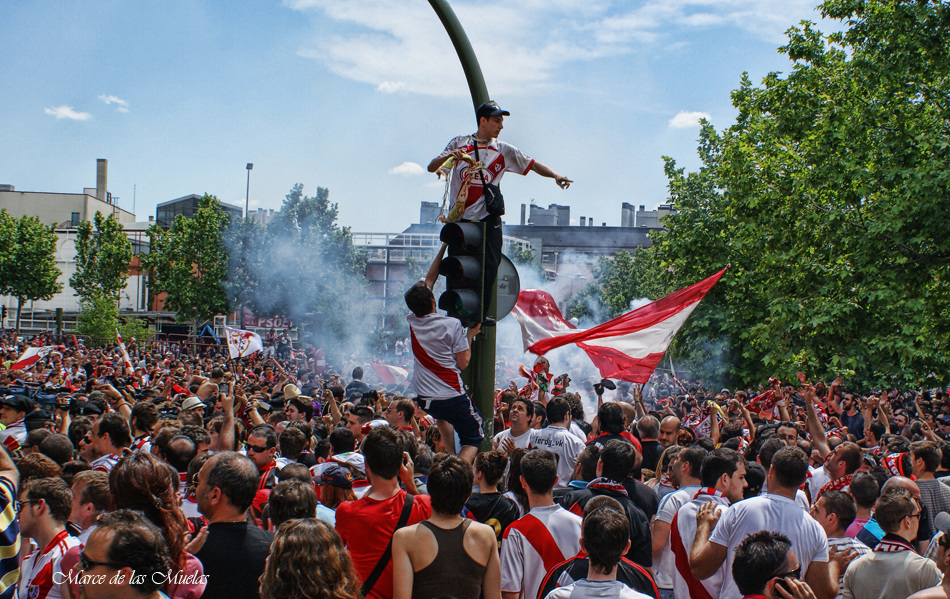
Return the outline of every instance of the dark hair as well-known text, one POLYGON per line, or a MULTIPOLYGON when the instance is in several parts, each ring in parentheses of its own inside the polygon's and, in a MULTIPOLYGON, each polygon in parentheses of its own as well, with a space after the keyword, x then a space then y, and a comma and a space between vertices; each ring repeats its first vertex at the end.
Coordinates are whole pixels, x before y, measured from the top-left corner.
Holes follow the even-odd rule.
POLYGON ((427 287, 425 282, 419 281, 413 285, 410 289, 405 292, 404 297, 407 306, 414 315, 421 318, 432 312, 433 308, 432 304, 434 297, 432 290, 427 287))
POLYGON ((80 442, 92 428, 93 424, 89 418, 84 416, 77 416, 71 422, 67 430, 67 435, 74 448, 78 448, 80 442))
MULTIPOLYGON (((853 474, 861 467, 863 460, 863 450, 856 444, 846 440, 837 446, 842 448, 839 459, 845 462, 845 474, 853 474)), ((939 465, 939 453, 936 464, 939 465)))
POLYGON ((782 488, 798 488, 806 480, 808 469, 808 458, 804 451, 797 447, 788 446, 781 449, 774 454, 770 467, 775 474, 775 480, 782 488))
POLYGON ((92 503, 97 512, 105 512, 110 508, 112 499, 112 494, 109 482, 109 475, 105 472, 90 470, 79 472, 74 476, 71 484, 82 483, 79 500, 80 504, 92 503))
POLYGON ((604 447, 600 455, 599 459, 602 465, 602 470, 601 475, 608 479, 619 483, 624 481, 630 474, 636 464, 637 456, 636 448, 629 441, 616 439, 607 443, 604 447))
POLYGON ((564 398, 557 396, 549 400, 546 408, 548 421, 551 423, 558 423, 563 421, 571 411, 570 405, 564 398))
POLYGON ((264 599, 283 599, 289 597, 305 597, 315 599, 359 599, 361 582, 354 567, 353 562, 342 541, 331 525, 315 518, 289 520, 279 527, 270 546, 270 555, 260 580, 260 596, 264 599))
POLYGON ((374 419, 375 415, 372 409, 364 405, 360 405, 350 409, 350 415, 355 415, 362 424, 365 424, 374 419))
POLYGON ((743 498, 746 499, 760 495, 767 475, 765 468, 760 464, 756 462, 748 462, 746 465, 746 481, 748 485, 743 491, 743 498))
POLYGON ((916 506, 910 491, 902 487, 893 487, 883 492, 877 502, 874 513, 874 517, 885 533, 895 533, 899 530, 902 519, 914 515, 916 506))
POLYGON ((914 442, 911 447, 911 450, 915 459, 919 458, 923 460, 924 464, 924 468, 926 472, 931 473, 936 471, 940 467, 942 459, 942 452, 938 445, 932 441, 926 440, 914 442))
POLYGON ((174 567, 166 542, 161 530, 152 523, 139 512, 127 508, 100 514, 97 522, 98 526, 97 531, 114 533, 105 556, 108 562, 130 568, 137 574, 130 581, 130 586, 142 594, 149 594, 161 588, 164 583, 164 575, 174 567))
POLYGON ((303 400, 299 397, 292 398, 288 403, 304 414, 307 421, 311 420, 313 418, 314 410, 313 403, 309 401, 303 400))
POLYGON ((646 415, 639 419, 636 424, 637 431, 642 439, 657 439, 659 434, 660 427, 660 423, 658 419, 650 415, 646 415))
POLYGON ((624 431, 624 416, 622 408, 615 402, 609 402, 602 405, 598 410, 597 419, 598 419, 599 429, 602 433, 619 434, 624 431))
POLYGON ((208 460, 211 465, 206 483, 209 488, 216 488, 220 489, 231 505, 243 512, 247 510, 252 504, 260 482, 260 476, 257 468, 251 460, 245 456, 236 452, 227 451, 214 453, 208 460))
POLYGON ((410 400, 406 398, 399 398, 392 401, 391 406, 395 411, 403 415, 403 419, 407 422, 411 422, 415 412, 415 404, 410 400))
POLYGON ((512 407, 516 401, 525 405, 526 414, 529 418, 533 417, 535 409, 534 403, 530 400, 520 396, 516 396, 511 402, 512 407))
POLYGON ((497 488, 498 484, 503 476, 508 463, 508 456, 503 450, 494 450, 493 451, 477 454, 474 460, 474 470, 481 473, 485 481, 485 483, 493 488, 497 488))
POLYGON ((579 394, 575 393, 565 393, 563 396, 568 403, 570 407, 572 419, 575 421, 583 421, 585 417, 584 409, 579 394))
POLYGON ((462 511, 471 493, 473 482, 473 469, 468 462, 454 455, 450 455, 437 462, 430 468, 427 481, 427 489, 431 498, 432 510, 440 514, 457 515, 462 511))
POLYGON ((392 479, 397 477, 402 463, 404 447, 399 437, 394 430, 389 427, 376 427, 364 439, 362 447, 366 468, 379 478, 386 479, 392 479))
POLYGON ((265 442, 265 447, 269 449, 277 447, 278 439, 275 429, 268 425, 259 425, 252 427, 248 434, 248 437, 255 437, 263 439, 265 442))
POLYGON ((39 451, 50 458, 61 466, 73 458, 75 453, 75 449, 71 441, 66 435, 58 434, 52 434, 41 441, 38 447, 39 451))
POLYGON ((72 494, 66 482, 60 478, 38 478, 28 481, 25 486, 26 498, 30 501, 36 501, 42 499, 46 505, 53 520, 62 523, 66 522, 70 514, 72 501, 72 494))
POLYGON ((825 512, 836 515, 839 528, 843 530, 847 529, 856 518, 856 505, 852 496, 842 491, 834 490, 828 490, 821 494, 820 499, 824 499, 825 512))
POLYGON ((878 482, 872 475, 865 473, 857 473, 852 480, 849 486, 849 492, 853 498, 857 506, 866 509, 870 509, 876 501, 880 491, 880 486, 878 482))
POLYGON ((752 534, 743 539, 736 550, 732 566, 732 574, 739 591, 744 595, 760 594, 765 590, 768 583, 788 561, 788 554, 792 547, 789 538, 780 533, 765 531, 761 531, 752 534))
POLYGON ((268 499, 269 517, 275 528, 287 520, 298 518, 310 518, 315 516, 318 503, 317 496, 312 483, 307 484, 297 480, 286 480, 279 483, 271 492, 268 499))
POLYGON ((153 523, 160 528, 169 548, 169 552, 176 564, 184 559, 184 537, 188 530, 187 520, 179 505, 175 485, 179 480, 178 473, 173 471, 169 464, 164 463, 150 453, 138 452, 121 459, 109 474, 110 487, 113 493, 112 508, 139 510, 153 523))
POLYGON ((165 450, 165 459, 177 472, 184 472, 188 470, 188 465, 197 453, 197 447, 194 441, 190 437, 179 434, 170 439, 166 445, 165 450))
POLYGON ((577 463, 580 467, 580 475, 584 481, 590 482, 596 478, 596 467, 601 455, 601 445, 594 443, 586 446, 584 450, 578 455, 577 463))
POLYGON ((360 366, 356 366, 352 371, 351 375, 352 379, 362 379, 362 378, 364 374, 363 370, 360 366))
POLYGON ((110 412, 102 415, 98 422, 98 436, 102 436, 108 434, 112 445, 116 447, 127 447, 131 445, 132 439, 130 429, 128 423, 123 416, 117 413, 110 412))
POLYGON ((630 524, 624 513, 608 507, 602 507, 594 510, 584 517, 582 525, 583 531, 584 548, 588 554, 590 561, 590 568, 595 572, 603 574, 609 573, 619 562, 630 539, 630 524))
POLYGON ((707 454, 702 462, 700 473, 701 484, 706 487, 715 487, 716 483, 722 475, 727 475, 731 477, 736 471, 740 465, 744 463, 744 458, 735 450, 723 448, 719 448, 707 454))
POLYGON ((758 454, 759 463, 767 470, 770 468, 773 456, 778 451, 786 446, 785 442, 777 435, 769 437, 766 441, 764 441, 759 449, 758 454))
POLYGON ((695 444, 684 449, 677 454, 677 459, 688 464, 690 468, 690 476, 694 478, 700 478, 703 464, 704 461, 709 452, 703 447, 695 444))
MULTIPOLYGON (((79 460, 71 460, 63 464, 62 469, 63 470, 62 475, 63 480, 67 482, 67 484, 71 485, 74 478, 78 473, 91 470, 91 466, 87 462, 79 460)), ((21 477, 21 483, 23 482, 21 477)))
POLYGON ((135 419, 137 429, 143 431, 150 432, 158 421, 159 413, 157 406, 150 401, 137 401, 132 405, 131 412, 131 417, 135 419))
POLYGON ((547 426, 547 412, 545 406, 539 401, 535 400, 531 403, 533 403, 534 409, 532 417, 540 417, 541 425, 543 426, 547 426))
POLYGON ((24 484, 30 480, 46 478, 55 478, 60 477, 62 472, 60 466, 50 458, 40 453, 28 453, 22 457, 14 458, 13 461, 19 473, 21 484, 24 484))
POLYGON ((875 439, 880 443, 884 434, 887 432, 887 428, 883 422, 876 420, 869 425, 869 431, 873 434, 875 439))
POLYGON ((354 434, 347 427, 337 427, 328 435, 328 440, 333 454, 340 454, 354 451, 356 447, 356 439, 354 434))
POLYGON ((536 494, 542 495, 550 492, 557 481, 557 462, 553 453, 549 451, 540 449, 532 449, 526 453, 520 464, 521 474, 529 488, 536 494))

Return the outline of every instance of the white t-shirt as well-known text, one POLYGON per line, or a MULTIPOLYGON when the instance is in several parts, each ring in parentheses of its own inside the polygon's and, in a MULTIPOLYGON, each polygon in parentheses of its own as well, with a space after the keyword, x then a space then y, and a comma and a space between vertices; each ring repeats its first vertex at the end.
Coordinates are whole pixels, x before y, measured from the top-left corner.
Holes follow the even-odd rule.
MULTIPOLYGON (((695 494, 701 487, 697 485, 688 485, 664 496, 660 501, 655 519, 670 524, 680 508, 691 500, 695 494)), ((658 558, 654 560, 653 568, 656 583, 659 588, 672 589, 674 583, 675 557, 672 552, 670 540, 668 537, 658 558)))
POLYGON ((571 481, 577 459, 586 446, 568 429, 560 426, 550 425, 548 427, 534 431, 530 438, 530 447, 548 450, 558 456, 558 464, 557 468, 558 478, 554 488, 564 488, 571 481))
POLYGON ((498 433, 493 438, 493 448, 496 449, 503 450, 503 444, 505 440, 510 438, 514 443, 516 448, 529 449, 529 443, 533 430, 529 427, 520 435, 515 436, 511 434, 511 429, 505 429, 498 433))
MULTIPOLYGON (((697 530, 696 515, 700 507, 706 503, 712 502, 717 504, 716 512, 720 513, 729 507, 729 500, 719 492, 709 494, 712 490, 708 488, 703 488, 688 502, 678 510, 675 520, 676 528, 671 530, 671 546, 674 556, 679 555, 682 551, 681 560, 688 564, 688 554, 697 530), (674 533, 679 536, 679 543, 672 543, 674 533)), ((720 596, 727 562, 722 565, 711 577, 696 582, 690 572, 682 572, 674 566, 674 576, 673 589, 676 597, 691 597, 690 584, 701 584, 710 596, 715 598, 720 596), (691 579, 688 583, 686 575, 691 579)))
POLYGON ((523 517, 511 524, 505 532, 500 554, 501 570, 501 591, 506 592, 518 592, 523 599, 535 599, 548 570, 562 561, 576 555, 580 551, 581 518, 557 505, 533 508, 523 517), (542 550, 549 556, 549 564, 542 558, 542 550))
POLYGON ((632 589, 617 580, 607 581, 590 581, 586 579, 582 579, 569 585, 552 590, 544 599, 650 599, 649 596, 632 589))
MULTIPOLYGON (((504 172, 515 172, 526 176, 534 161, 512 145, 496 139, 490 141, 487 148, 478 147, 478 157, 485 167, 481 171, 481 175, 472 171, 470 162, 462 160, 456 162, 450 174, 449 186, 449 196, 454 204, 461 191, 465 191, 465 208, 463 218, 475 221, 480 220, 488 216, 483 196, 483 181, 492 184, 499 185, 504 172)), ((439 158, 446 156, 456 149, 462 149, 474 159, 475 149, 472 135, 454 137, 448 144, 439 158)))
POLYGON ((455 354, 470 349, 464 328, 459 320, 434 313, 430 313, 420 318, 410 313, 407 318, 410 326, 413 355, 415 363, 410 387, 418 396, 428 399, 450 399, 463 394, 464 390, 455 354))
POLYGON ((820 525, 794 501, 784 496, 769 494, 744 500, 729 507, 718 521, 710 537, 710 541, 727 548, 726 573, 720 597, 724 599, 741 599, 741 595, 731 575, 732 564, 736 549, 742 540, 750 534, 764 530, 779 532, 787 536, 802 567, 803 578, 811 561, 828 562, 827 536, 820 525))
POLYGON ((831 478, 823 466, 822 467, 816 468, 809 467, 809 471, 812 475, 806 481, 809 491, 810 498, 812 503, 816 502, 819 491, 828 483, 831 482, 831 478))

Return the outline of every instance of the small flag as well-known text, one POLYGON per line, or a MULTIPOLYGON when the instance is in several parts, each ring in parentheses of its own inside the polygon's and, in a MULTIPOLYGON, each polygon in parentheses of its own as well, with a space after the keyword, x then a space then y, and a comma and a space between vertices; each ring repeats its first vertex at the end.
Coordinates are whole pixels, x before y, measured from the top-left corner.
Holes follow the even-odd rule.
POLYGON ((263 343, 261 337, 256 333, 250 331, 225 327, 229 353, 231 359, 245 357, 263 349, 263 343))
POLYGON ((45 357, 58 346, 43 346, 41 347, 28 347, 19 358, 17 361, 10 366, 10 370, 21 370, 27 368, 41 359, 45 357))
POLYGON ((408 372, 403 368, 376 363, 372 363, 371 366, 379 379, 381 383, 388 385, 397 384, 401 383, 406 380, 408 376, 408 372))

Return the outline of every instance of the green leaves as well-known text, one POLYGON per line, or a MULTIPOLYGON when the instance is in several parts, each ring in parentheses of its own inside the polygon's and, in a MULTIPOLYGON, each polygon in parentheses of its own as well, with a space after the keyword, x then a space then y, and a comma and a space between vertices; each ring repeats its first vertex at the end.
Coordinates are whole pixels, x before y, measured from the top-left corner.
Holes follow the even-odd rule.
POLYGON ((119 299, 119 293, 127 286, 128 268, 133 255, 131 243, 125 234, 122 226, 111 214, 107 219, 97 210, 93 225, 86 221, 80 222, 75 242, 76 254, 76 271, 70 279, 70 284, 77 295, 86 302, 99 295, 110 299, 116 304, 119 299))
POLYGON ((3 208, 0 212, 0 294, 16 297, 18 301, 16 326, 18 330, 20 312, 25 301, 42 300, 49 300, 63 288, 57 281, 61 272, 56 265, 57 236, 53 225, 45 226, 35 217, 26 216, 15 218, 11 216, 3 208))

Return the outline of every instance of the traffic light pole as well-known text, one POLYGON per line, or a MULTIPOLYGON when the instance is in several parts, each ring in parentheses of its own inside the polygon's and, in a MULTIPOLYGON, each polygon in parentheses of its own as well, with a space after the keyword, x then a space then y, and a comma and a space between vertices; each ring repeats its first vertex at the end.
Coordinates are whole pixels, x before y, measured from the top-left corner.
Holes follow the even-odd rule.
MULTIPOLYGON (((463 380, 483 419, 483 429, 485 434, 482 449, 490 449, 490 442, 493 432, 496 332, 494 327, 484 327, 473 344, 470 365, 462 374, 463 380)), ((470 91, 474 109, 490 99, 483 75, 471 44, 458 19, 447 0, 429 0, 430 4, 443 24, 458 54, 470 91)), ((483 303, 487 298, 489 305, 485 315, 495 319, 496 313, 495 289, 483 290, 483 303)))

